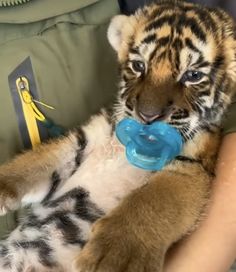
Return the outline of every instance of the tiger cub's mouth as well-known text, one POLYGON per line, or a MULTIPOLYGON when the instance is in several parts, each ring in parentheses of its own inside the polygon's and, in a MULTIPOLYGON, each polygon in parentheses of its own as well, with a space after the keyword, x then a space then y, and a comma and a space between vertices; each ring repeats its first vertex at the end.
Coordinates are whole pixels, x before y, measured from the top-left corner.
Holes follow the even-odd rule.
POLYGON ((137 112, 136 115, 139 117, 140 121, 146 124, 150 124, 157 121, 164 121, 168 122, 168 121, 173 113, 173 110, 169 108, 165 109, 156 113, 152 114, 147 113, 143 113, 142 111, 137 112))

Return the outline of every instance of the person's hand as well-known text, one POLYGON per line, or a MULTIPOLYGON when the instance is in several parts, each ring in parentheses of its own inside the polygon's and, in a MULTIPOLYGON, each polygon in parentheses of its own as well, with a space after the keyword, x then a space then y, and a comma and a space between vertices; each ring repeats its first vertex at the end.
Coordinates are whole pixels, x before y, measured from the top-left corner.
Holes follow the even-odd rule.
POLYGON ((190 235, 183 241, 173 248, 170 253, 165 264, 164 272, 225 272, 229 271, 230 267, 236 258, 236 180, 236 133, 233 133, 226 136, 223 140, 219 155, 217 166, 216 177, 212 184, 213 184, 213 192, 207 212, 202 221, 195 232, 190 235))

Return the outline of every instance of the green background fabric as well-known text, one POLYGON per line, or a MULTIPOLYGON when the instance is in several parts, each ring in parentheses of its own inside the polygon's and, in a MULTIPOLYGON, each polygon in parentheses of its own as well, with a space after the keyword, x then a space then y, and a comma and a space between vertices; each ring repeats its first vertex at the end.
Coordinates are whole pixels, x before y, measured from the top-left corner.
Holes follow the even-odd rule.
MULTIPOLYGON (((71 128, 87 120, 90 115, 96 113, 100 108, 109 104, 113 100, 117 87, 117 71, 115 55, 107 40, 107 28, 111 17, 119 12, 117 0, 35 0, 22 5, 8 8, 0 8, 0 57, 1 61, 0 70, 0 125, 0 164, 8 160, 21 151, 23 147, 18 127, 16 115, 8 83, 8 76, 14 69, 28 57, 31 59, 39 96, 39 100, 54 107, 54 111, 41 106, 42 112, 56 123, 67 129, 71 128)), ((10 213, 0 219, 0 237, 4 235, 15 227, 19 213, 10 213)))
MULTIPOLYGON (((1 91, 0 94, 1 108, 0 123, 5 125, 0 127, 0 164, 9 159, 16 153, 22 150, 22 144, 18 129, 17 120, 8 85, 8 76, 26 57, 30 56, 35 74, 40 100, 54 107, 56 110, 49 110, 45 107, 41 107, 44 113, 55 122, 66 128, 70 128, 86 120, 88 116, 96 112, 103 106, 107 105, 112 99, 116 90, 117 72, 115 57, 114 53, 107 41, 106 34, 108 23, 111 17, 118 12, 118 7, 116 1, 110 0, 92 1, 82 1, 87 2, 88 6, 70 13, 31 23, 32 24, 11 24, 0 23, 0 57, 1 61, 0 72, 1 77, 0 84, 1 91)), ((27 3, 23 6, 27 7, 27 3)))
MULTIPOLYGON (((17 5, 8 7, 4 7, 0 8, 0 22, 11 23, 27 23, 39 21, 50 18, 77 10, 89 7, 88 6, 103 0, 31 0, 30 3, 26 3, 21 5, 17 5)), ((107 15, 112 11, 108 8, 109 9, 103 10, 108 12, 107 15)), ((114 7, 114 0, 110 0, 111 3, 114 7)), ((102 15, 104 18, 105 13, 102 11, 102 15)))
POLYGON ((224 135, 230 133, 236 132, 236 96, 232 104, 231 104, 225 117, 225 119, 223 125, 223 133, 224 135))

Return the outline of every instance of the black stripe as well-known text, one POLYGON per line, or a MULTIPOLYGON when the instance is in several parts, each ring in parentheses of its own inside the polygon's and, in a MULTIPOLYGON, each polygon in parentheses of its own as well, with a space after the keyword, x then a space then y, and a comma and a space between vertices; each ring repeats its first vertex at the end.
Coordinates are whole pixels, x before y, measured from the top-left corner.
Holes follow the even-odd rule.
POLYGON ((175 58, 175 64, 174 62, 175 66, 176 70, 177 69, 178 72, 180 68, 180 56, 179 51, 176 51, 175 58))
POLYGON ((159 62, 167 56, 168 56, 167 53, 166 49, 165 51, 160 54, 157 59, 158 63, 159 62))
POLYGON ((120 98, 122 99, 126 98, 130 90, 127 88, 127 89, 123 91, 124 92, 120 94, 120 98))
POLYGON ((178 51, 182 49, 183 47, 183 41, 179 38, 175 38, 172 44, 172 47, 176 50, 178 51))
POLYGON ((56 191, 61 181, 61 179, 59 173, 56 171, 55 170, 52 174, 51 179, 51 187, 48 193, 45 197, 42 202, 42 204, 44 204, 50 200, 56 191))
POLYGON ((222 77, 219 79, 218 80, 215 85, 214 101, 214 105, 215 105, 219 106, 217 105, 219 102, 219 98, 220 100, 221 95, 224 91, 225 87, 224 89, 225 78, 223 77, 222 77))
POLYGON ((222 55, 220 55, 216 57, 212 65, 211 74, 211 76, 215 77, 214 76, 215 74, 218 70, 224 63, 225 59, 224 61, 224 56, 222 55))
POLYGON ((126 111, 125 110, 125 114, 128 116, 132 116, 132 114, 130 112, 126 111))
POLYGON ((211 124, 212 125, 206 124, 201 124, 200 126, 202 130, 207 132, 211 134, 215 134, 217 130, 221 129, 219 127, 219 126, 211 124))
POLYGON ((218 8, 208 8, 208 10, 214 14, 214 15, 218 17, 219 20, 216 20, 222 23, 228 21, 229 18, 222 9, 218 8))
POLYGON ((224 56, 222 55, 218 55, 215 59, 212 66, 212 69, 216 71, 217 70, 224 64, 224 56))
POLYGON ((80 239, 79 235, 80 233, 80 229, 67 214, 66 215, 64 211, 56 211, 56 212, 50 215, 47 219, 47 224, 51 223, 55 223, 58 230, 62 233, 64 241, 67 244, 77 244, 81 246, 82 248, 85 244, 85 241, 81 239, 80 239))
POLYGON ((203 63, 204 61, 204 59, 202 54, 201 52, 198 58, 195 63, 191 64, 194 65, 198 65, 203 63))
POLYGON ((76 204, 75 205, 75 214, 81 219, 89 222, 93 222, 100 218, 104 213, 92 202, 90 201, 89 197, 89 193, 85 190, 83 188, 79 187, 80 188, 73 189, 73 190, 54 200, 49 203, 48 202, 48 207, 55 207, 59 206, 63 202, 71 200, 75 200, 76 204))
POLYGON ((216 88, 214 96, 214 105, 218 105, 216 106, 219 107, 219 100, 223 92, 223 90, 220 86, 219 88, 216 88))
POLYGON ((195 98, 195 101, 193 101, 193 105, 196 107, 194 109, 198 112, 200 116, 203 116, 203 110, 202 106, 203 108, 203 103, 201 99, 202 98, 197 97, 199 98, 195 98))
POLYGON ((155 56, 157 52, 157 47, 156 47, 151 54, 149 58, 149 61, 150 63, 155 56))
MULTIPOLYGON (((129 100, 130 99, 126 100, 125 105, 130 111, 133 111, 133 106, 130 102, 129 100)), ((122 97, 123 99, 124 97, 126 92, 125 92, 122 97)))
POLYGON ((193 51, 197 52, 198 53, 202 54, 200 50, 193 44, 191 39, 187 38, 186 37, 185 42, 186 46, 193 51))
POLYGON ((111 131, 110 135, 112 136, 113 133, 115 129, 116 123, 115 124, 114 111, 114 107, 112 106, 107 106, 109 107, 105 108, 101 114, 103 114, 103 115, 108 123, 111 127, 111 131))
POLYGON ((87 145, 87 139, 85 133, 81 127, 79 127, 76 129, 76 133, 78 145, 77 153, 75 159, 75 167, 73 171, 72 172, 72 176, 81 164, 84 152, 83 152, 87 145))
POLYGON ((185 6, 184 9, 185 12, 193 11, 199 18, 199 21, 200 19, 201 23, 205 23, 204 24, 207 29, 211 28, 210 29, 213 33, 217 31, 217 27, 216 23, 209 13, 210 11, 205 9, 198 6, 185 6))
POLYGON ((210 78, 212 83, 214 83, 216 79, 216 76, 218 71, 221 67, 222 66, 224 65, 224 56, 220 55, 216 57, 212 65, 211 71, 210 74, 210 78))
POLYGON ((197 132, 198 132, 197 129, 198 128, 194 129, 188 133, 188 139, 193 139, 197 132))
POLYGON ((87 145, 87 141, 86 136, 84 130, 80 127, 79 127, 76 129, 77 133, 78 145, 80 149, 80 151, 85 149, 86 145, 87 145))
POLYGON ((53 251, 52 249, 45 240, 42 239, 31 241, 18 241, 13 244, 14 247, 18 249, 23 248, 21 249, 30 250, 34 249, 38 251, 39 256, 39 260, 41 264, 47 267, 49 267, 51 268, 56 266, 56 264, 52 257, 52 253, 53 251))
POLYGON ((5 257, 4 261, 3 262, 3 267, 7 269, 10 269, 11 272, 12 266, 12 265, 10 257, 5 257))
POLYGON ((209 88, 208 90, 202 91, 201 90, 198 94, 198 97, 207 96, 209 96, 211 92, 210 92, 209 88))
POLYGON ((181 110, 180 110, 176 112, 172 115, 171 116, 171 120, 175 119, 174 120, 178 119, 176 120, 180 119, 184 119, 189 117, 189 112, 185 109, 181 110))
POLYGON ((12 267, 11 260, 11 255, 9 250, 7 246, 2 244, 1 246, 0 244, 0 256, 2 260, 3 264, 2 264, 4 268, 12 269, 10 268, 12 267))
POLYGON ((172 122, 171 120, 170 124, 173 126, 179 126, 183 127, 184 125, 184 127, 189 126, 189 122, 180 122, 174 121, 172 122))
POLYGON ((102 216, 105 214, 94 204, 94 203, 90 201, 88 197, 85 199, 80 199, 77 195, 76 198, 75 212, 78 217, 79 218, 88 222, 93 223, 97 220, 102 216))
POLYGON ((167 36, 163 37, 157 40, 157 48, 160 49, 158 48, 163 47, 167 45, 170 41, 170 36, 167 36))
POLYGON ((122 76, 124 82, 127 83, 128 79, 126 75, 124 73, 122 76))
POLYGON ((148 44, 153 42, 156 41, 156 34, 155 33, 150 35, 149 35, 143 39, 144 40, 140 43, 144 43, 148 44))
POLYGON ((39 220, 38 216, 36 216, 36 215, 32 213, 28 215, 25 219, 23 223, 20 227, 20 231, 24 231, 27 228, 32 228, 30 227, 34 228, 39 229, 42 227, 43 223, 43 222, 39 220))
POLYGON ((171 64, 173 60, 173 54, 171 49, 169 49, 168 52, 168 58, 170 62, 171 64))
POLYGON ((154 30, 161 27, 165 24, 167 24, 171 26, 172 26, 175 20, 175 17, 171 15, 171 16, 169 15, 165 15, 167 16, 164 16, 156 20, 148 25, 145 29, 145 31, 149 31, 154 30))
POLYGON ((184 16, 184 13, 181 17, 180 15, 179 18, 177 25, 177 30, 180 34, 181 33, 183 28, 190 28, 194 35, 199 39, 204 42, 206 42, 206 34, 203 29, 202 29, 197 21, 193 18, 188 18, 184 16))
POLYGON ((85 190, 83 188, 79 187, 80 188, 76 188, 71 191, 68 192, 60 197, 56 198, 58 199, 52 200, 49 204, 48 202, 48 207, 52 207, 51 208, 59 206, 60 204, 69 199, 76 199, 76 198, 80 199, 80 200, 85 202, 89 195, 89 193, 85 190))
POLYGON ((195 159, 190 157, 184 156, 178 156, 174 159, 176 160, 184 162, 193 163, 195 163, 202 164, 202 161, 200 160, 195 159))
MULTIPOLYGON (((171 120, 179 120, 187 118, 189 116, 185 117, 181 115, 175 115, 177 114, 171 116, 171 120)), ((174 122, 173 121, 173 123, 174 123, 174 122)), ((178 124, 179 124, 179 123, 178 122, 178 124)))
POLYGON ((7 246, 5 245, 0 245, 0 257, 5 257, 9 254, 9 250, 7 246))
POLYGON ((204 165, 203 166, 203 161, 199 159, 198 160, 190 157, 184 156, 178 156, 174 159, 182 162, 184 162, 192 164, 196 163, 197 164, 201 165, 201 166, 211 177, 215 177, 215 173, 210 171, 211 170, 206 169, 204 165))
MULTIPOLYGON (((158 40, 157 39, 157 44, 155 48, 151 54, 150 57, 149 61, 151 61, 154 57, 155 56, 157 51, 162 47, 165 47, 170 41, 170 36, 166 36, 164 37, 163 37, 158 40)), ((169 50, 167 54, 167 51, 162 52, 158 57, 158 60, 163 59, 161 58, 166 57, 166 53, 167 55, 170 59, 171 58, 170 54, 172 53, 169 53, 171 51, 169 50)))
POLYGON ((204 111, 204 119, 207 120, 211 120, 214 112, 215 111, 211 110, 213 109, 206 106, 203 107, 204 111))
POLYGON ((163 3, 161 7, 159 7, 152 12, 149 17, 151 22, 153 20, 154 20, 162 15, 163 15, 164 11, 165 12, 173 11, 173 5, 163 3))
POLYGON ((130 53, 134 54, 138 54, 139 56, 139 48, 138 47, 132 48, 132 46, 129 50, 130 53))
MULTIPOLYGON (((23 262, 22 262, 18 264, 17 267, 17 272, 23 272, 24 270, 23 262)), ((35 272, 34 269, 31 269, 31 272, 35 272)))
POLYGON ((198 68, 209 67, 210 65, 211 64, 207 61, 203 61, 201 62, 192 64, 197 66, 195 67, 198 68))

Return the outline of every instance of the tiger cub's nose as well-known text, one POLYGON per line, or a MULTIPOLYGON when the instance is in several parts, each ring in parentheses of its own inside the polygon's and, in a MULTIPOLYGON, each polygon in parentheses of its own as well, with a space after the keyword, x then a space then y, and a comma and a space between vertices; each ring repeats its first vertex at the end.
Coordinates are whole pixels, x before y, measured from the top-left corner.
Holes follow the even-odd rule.
POLYGON ((148 124, 152 123, 153 122, 158 120, 162 120, 164 118, 165 114, 163 114, 160 112, 153 114, 148 114, 141 111, 139 111, 139 116, 141 117, 142 121, 143 121, 148 124))

